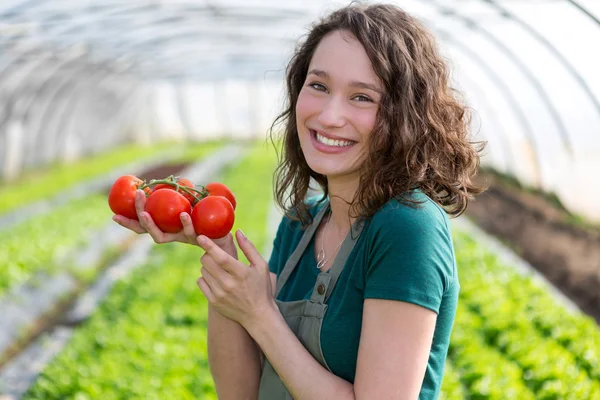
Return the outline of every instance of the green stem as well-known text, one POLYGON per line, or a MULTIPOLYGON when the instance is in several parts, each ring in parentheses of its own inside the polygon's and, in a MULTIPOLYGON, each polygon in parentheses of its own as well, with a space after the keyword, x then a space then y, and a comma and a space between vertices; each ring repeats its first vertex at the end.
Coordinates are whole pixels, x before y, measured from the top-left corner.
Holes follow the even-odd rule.
MULTIPOLYGON (((196 202, 208 196, 209 194, 204 185, 197 185, 202 189, 200 190, 186 186, 179 185, 176 181, 180 178, 172 175, 164 179, 152 179, 147 183, 145 182, 138 188, 142 190, 146 188, 153 187, 159 184, 166 184, 174 187, 175 191, 180 192, 184 192, 192 196, 196 201, 196 202)), ((147 198, 150 195, 146 194, 147 198)))
POLYGON ((196 199, 196 202, 208 196, 208 192, 205 189, 201 191, 194 188, 192 188, 185 186, 180 186, 180 189, 185 192, 189 194, 196 199))

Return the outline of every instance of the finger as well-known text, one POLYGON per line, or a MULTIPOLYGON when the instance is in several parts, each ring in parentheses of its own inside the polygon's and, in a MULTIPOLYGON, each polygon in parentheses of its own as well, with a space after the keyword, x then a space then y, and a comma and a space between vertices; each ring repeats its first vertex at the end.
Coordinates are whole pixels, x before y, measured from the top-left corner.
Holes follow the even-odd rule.
POLYGON ((120 215, 114 215, 112 218, 115 222, 124 227, 136 233, 141 234, 147 233, 145 229, 142 227, 138 221, 131 219, 125 217, 120 215))
POLYGON ((203 248, 211 257, 218 265, 226 271, 235 276, 240 276, 241 272, 239 263, 229 254, 218 246, 209 238, 203 235, 198 235, 197 241, 201 248, 203 248))
POLYGON ((149 213, 144 211, 140 220, 141 225, 145 228, 155 242, 159 244, 161 243, 165 243, 170 240, 166 239, 166 234, 157 227, 149 213))
POLYGON ((218 280, 205 268, 201 268, 201 275, 204 279, 210 288, 216 299, 224 297, 225 291, 218 280))
POLYGON ((141 190, 137 189, 135 195, 135 207, 139 222, 140 226, 148 232, 147 221, 149 217, 149 214, 145 212, 145 206, 146 200, 145 193, 141 190))
POLYGON ((250 263, 258 269, 263 270, 269 267, 267 263, 251 241, 245 236, 241 229, 238 229, 236 233, 236 239, 240 248, 250 263))
POLYGON ((227 290, 227 288, 231 288, 233 284, 233 276, 217 264, 214 261, 210 255, 207 253, 202 256, 200 260, 202 267, 202 271, 207 271, 213 278, 217 280, 220 286, 227 290))
POLYGON ((207 299, 210 304, 215 303, 216 299, 212 291, 206 281, 205 280, 202 276, 197 279, 197 285, 207 299))
POLYGON ((142 214, 143 214, 145 210, 146 196, 144 191, 138 189, 137 191, 136 189, 135 205, 136 211, 141 222, 142 218, 142 214))
POLYGON ((183 227, 183 232, 186 237, 195 239, 197 236, 191 218, 189 214, 184 212, 185 213, 181 213, 180 217, 183 227))

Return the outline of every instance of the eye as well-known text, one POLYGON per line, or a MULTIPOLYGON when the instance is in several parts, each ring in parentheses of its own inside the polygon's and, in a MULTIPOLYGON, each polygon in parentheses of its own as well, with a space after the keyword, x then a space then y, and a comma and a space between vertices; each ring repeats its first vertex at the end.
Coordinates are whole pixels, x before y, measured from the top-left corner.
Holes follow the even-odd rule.
POLYGON ((325 86, 319 83, 311 83, 307 86, 309 86, 318 91, 321 91, 326 92, 327 90, 325 86))
POLYGON ((372 102, 372 100, 368 97, 364 95, 358 95, 353 98, 357 100, 360 102, 372 102))

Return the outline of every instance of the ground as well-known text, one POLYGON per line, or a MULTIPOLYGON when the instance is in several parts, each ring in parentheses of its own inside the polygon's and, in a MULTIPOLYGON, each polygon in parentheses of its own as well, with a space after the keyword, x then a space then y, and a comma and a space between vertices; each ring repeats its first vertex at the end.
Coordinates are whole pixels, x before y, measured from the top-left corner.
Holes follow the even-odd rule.
POLYGON ((483 229, 512 247, 519 255, 533 266, 586 313, 594 318, 600 324, 600 228, 573 223, 573 218, 564 211, 542 196, 504 182, 496 176, 484 172, 480 177, 490 185, 489 189, 470 204, 466 214, 483 229))

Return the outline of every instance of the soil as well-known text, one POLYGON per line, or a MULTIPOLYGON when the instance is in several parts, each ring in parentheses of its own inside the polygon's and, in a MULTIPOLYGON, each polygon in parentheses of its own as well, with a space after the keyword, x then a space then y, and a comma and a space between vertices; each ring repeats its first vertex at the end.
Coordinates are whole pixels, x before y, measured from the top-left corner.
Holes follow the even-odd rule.
MULTIPOLYGON (((145 181, 148 182, 153 179, 163 179, 169 177, 170 175, 177 176, 186 168, 192 164, 188 162, 189 163, 173 163, 157 165, 147 169, 135 175, 136 176, 145 181)), ((110 185, 104 188, 103 193, 107 195, 110 191, 110 185)))
POLYGON ((505 182, 493 174, 482 172, 479 179, 489 184, 489 189, 469 204, 466 215, 487 232, 495 236, 513 248, 519 255, 533 266, 587 314, 594 318, 600 325, 600 228, 574 223, 571 216, 541 195, 524 190, 505 182))
POLYGON ((174 164, 163 164, 147 170, 138 175, 139 178, 148 182, 152 179, 161 179, 166 178, 171 175, 177 176, 183 170, 191 164, 189 163, 178 163, 174 164))

